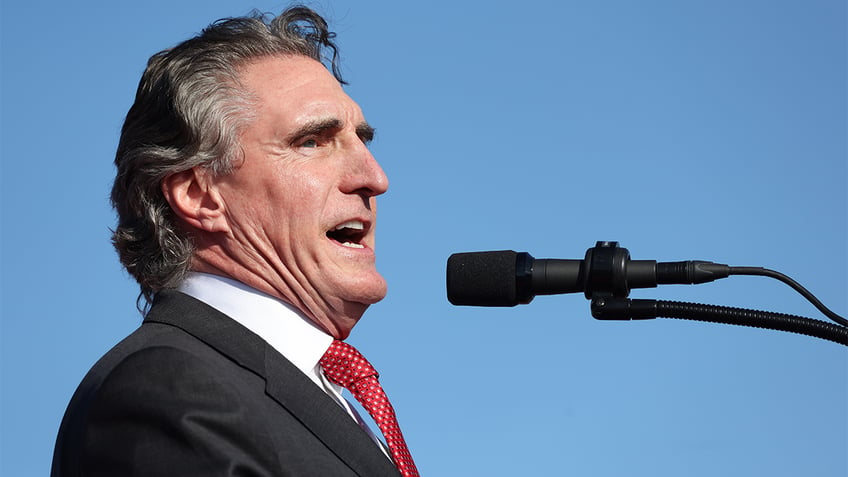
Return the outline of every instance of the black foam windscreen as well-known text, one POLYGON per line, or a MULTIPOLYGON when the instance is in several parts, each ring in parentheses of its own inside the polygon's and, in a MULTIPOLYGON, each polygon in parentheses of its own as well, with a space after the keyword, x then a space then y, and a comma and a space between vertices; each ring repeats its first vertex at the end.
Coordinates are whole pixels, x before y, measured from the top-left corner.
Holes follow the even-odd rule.
POLYGON ((455 305, 490 306, 513 306, 518 305, 516 281, 516 269, 517 253, 511 250, 500 251, 457 253, 450 256, 447 263, 447 275, 446 279, 448 300, 455 305))

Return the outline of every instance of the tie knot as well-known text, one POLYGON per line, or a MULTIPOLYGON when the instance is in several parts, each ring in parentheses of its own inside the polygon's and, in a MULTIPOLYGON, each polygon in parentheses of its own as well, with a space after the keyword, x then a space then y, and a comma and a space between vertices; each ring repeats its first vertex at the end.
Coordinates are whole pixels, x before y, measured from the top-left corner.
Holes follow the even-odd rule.
POLYGON ((340 340, 334 340, 319 362, 323 369, 325 374, 329 380, 343 387, 348 388, 354 383, 364 378, 371 377, 378 377, 379 375, 373 367, 356 348, 340 340))

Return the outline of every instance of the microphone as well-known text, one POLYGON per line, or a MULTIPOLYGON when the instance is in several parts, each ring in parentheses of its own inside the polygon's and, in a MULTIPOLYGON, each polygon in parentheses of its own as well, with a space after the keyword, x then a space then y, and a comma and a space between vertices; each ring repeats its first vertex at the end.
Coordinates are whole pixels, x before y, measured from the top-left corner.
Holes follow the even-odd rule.
POLYGON ((661 284, 692 284, 703 283, 730 276, 730 266, 702 261, 664 262, 659 263, 653 260, 631 260, 627 249, 619 247, 617 242, 598 241, 594 248, 588 249, 584 259, 536 259, 526 252, 516 252, 511 250, 457 253, 450 256, 447 263, 446 278, 448 300, 454 305, 467 306, 507 307, 530 303, 535 296, 583 292, 588 299, 598 296, 627 297, 631 288, 651 288, 661 284))

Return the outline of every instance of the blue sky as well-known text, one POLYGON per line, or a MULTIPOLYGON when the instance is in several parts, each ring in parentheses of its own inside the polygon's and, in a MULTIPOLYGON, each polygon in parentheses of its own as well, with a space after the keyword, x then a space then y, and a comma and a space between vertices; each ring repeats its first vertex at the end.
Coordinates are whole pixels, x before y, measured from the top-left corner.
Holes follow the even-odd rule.
MULTIPOLYGON (((595 322, 582 295, 539 297, 530 305, 504 309, 453 307, 445 299, 445 260, 453 252, 508 249, 531 252, 536 258, 580 258, 597 240, 617 240, 637 259, 667 261, 697 259, 776 269, 795 278, 842 316, 848 314, 848 13, 845 0, 445 1, 322 1, 309 4, 327 16, 338 35, 350 93, 378 131, 373 150, 391 180, 390 191, 380 199, 378 263, 390 286, 388 298, 370 310, 349 339, 379 368, 421 472, 428 476, 578 475, 583 476, 848 476, 848 349, 830 342, 787 333, 663 319, 635 322, 595 322)), ((135 285, 121 269, 108 240, 114 217, 107 200, 118 132, 148 56, 194 34, 215 19, 259 10, 278 13, 287 3, 272 1, 2 2, 0 217, 0 378, 0 475, 46 476, 59 422, 75 386, 96 359, 139 324, 135 285)), ((715 283, 634 291, 631 296, 763 309, 820 318, 819 312, 784 285, 766 278, 732 277, 715 283)))

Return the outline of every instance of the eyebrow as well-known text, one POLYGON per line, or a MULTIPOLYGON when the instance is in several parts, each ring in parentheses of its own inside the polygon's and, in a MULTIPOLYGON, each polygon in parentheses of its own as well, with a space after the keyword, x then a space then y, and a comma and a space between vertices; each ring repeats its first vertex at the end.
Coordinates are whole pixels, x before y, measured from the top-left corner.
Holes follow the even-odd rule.
POLYGON ((363 142, 367 144, 372 141, 374 137, 376 132, 375 128, 366 122, 363 122, 356 126, 356 132, 363 142))
MULTIPOLYGON (((340 119, 334 118, 327 118, 325 119, 320 119, 308 122, 293 132, 289 137, 296 138, 316 135, 323 135, 330 131, 342 129, 343 123, 340 119)), ((374 139, 375 132, 375 128, 363 121, 356 126, 356 133, 363 142, 367 143, 374 139)))
POLYGON ((342 125, 342 121, 335 118, 328 118, 324 119, 313 120, 306 123, 290 134, 291 138, 298 138, 306 136, 320 135, 324 134, 328 131, 341 129, 342 125))

